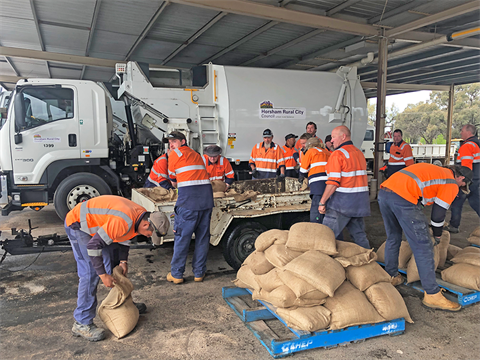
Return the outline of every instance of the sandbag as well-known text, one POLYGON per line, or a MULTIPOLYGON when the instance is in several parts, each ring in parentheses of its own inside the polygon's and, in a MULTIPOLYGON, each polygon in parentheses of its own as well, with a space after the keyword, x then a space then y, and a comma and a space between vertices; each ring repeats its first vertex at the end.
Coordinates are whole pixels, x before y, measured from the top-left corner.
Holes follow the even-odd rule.
POLYGON ((235 286, 242 288, 246 288, 251 289, 249 285, 245 284, 245 283, 238 279, 236 279, 231 282, 233 282, 235 286))
POLYGON ((389 282, 380 282, 372 285, 364 292, 367 298, 381 316, 386 320, 393 320, 399 318, 403 318, 410 323, 414 323, 410 316, 406 305, 401 295, 395 287, 389 282))
POLYGON ((353 285, 361 291, 364 291, 372 285, 381 282, 390 282, 391 277, 377 262, 373 262, 367 265, 359 266, 350 266, 346 268, 346 277, 351 283, 353 285))
POLYGON ((161 187, 155 187, 153 188, 142 188, 138 189, 139 192, 153 200, 157 202, 164 201, 172 201, 176 200, 177 196, 177 192, 173 189, 168 190, 161 187))
POLYGON ((223 192, 214 192, 213 194, 213 198, 222 198, 226 197, 226 194, 223 192))
POLYGON ((471 234, 470 236, 480 237, 480 226, 477 226, 471 234))
POLYGON ((284 245, 278 245, 274 244, 269 247, 264 253, 267 260, 274 266, 278 268, 282 268, 292 260, 304 253, 302 252, 293 250, 288 248, 284 245))
POLYGON ((258 192, 252 190, 248 190, 241 194, 232 194, 232 197, 233 195, 235 201, 238 202, 244 201, 250 199, 253 201, 255 201, 258 194, 258 192))
POLYGON ((336 240, 336 244, 337 254, 333 257, 342 257, 347 258, 365 253, 369 250, 351 242, 336 240))
POLYGON ((452 262, 456 264, 460 263, 471 264, 469 265, 479 266, 480 268, 480 248, 470 246, 465 248, 456 254, 454 258, 451 259, 452 262))
POLYGON ((445 262, 447 258, 448 246, 449 248, 450 240, 450 232, 444 230, 441 235, 440 242, 437 246, 439 249, 439 262, 438 267, 442 268, 445 266, 445 262))
POLYGON ((327 328, 330 322, 330 318, 331 312, 323 306, 314 306, 316 307, 284 309, 280 308, 275 311, 287 324, 291 328, 298 330, 308 331, 312 332, 327 328))
MULTIPOLYGON (((407 282, 410 283, 420 280, 420 278, 417 267, 415 257, 413 254, 407 266, 407 282)), ((439 260, 439 250, 438 246, 434 246, 433 250, 434 256, 434 269, 436 270, 438 266, 439 260)))
POLYGON ((315 250, 320 251, 328 255, 335 255, 337 254, 335 237, 333 231, 329 228, 327 226, 315 223, 301 222, 302 223, 297 223, 291 226, 287 240, 286 247, 296 251, 304 251, 315 250))
POLYGON ((122 338, 131 332, 137 324, 139 317, 139 312, 133 301, 131 294, 133 290, 133 285, 129 279, 123 275, 122 267, 118 266, 114 268, 112 275, 115 280, 115 285, 110 291, 99 307, 98 312, 99 316, 107 328, 118 338, 122 338))
POLYGON ((270 292, 272 291, 276 288, 280 286, 284 285, 283 281, 279 278, 278 273, 279 270, 275 268, 265 274, 261 275, 257 275, 255 278, 260 288, 264 289, 266 291, 270 292))
POLYGON ((335 257, 335 260, 341 263, 341 265, 345 268, 351 266, 362 266, 376 261, 377 260, 377 256, 373 249, 367 250, 366 248, 367 251, 363 253, 346 258, 347 257, 335 257))
POLYGON ((363 292, 354 287, 349 281, 345 281, 337 290, 334 296, 326 300, 324 306, 331 311, 330 330, 346 328, 350 326, 375 323, 384 321, 384 318, 379 314, 368 300, 363 292))
MULTIPOLYGON (((252 271, 250 266, 248 265, 242 265, 238 271, 237 274, 237 280, 240 280, 241 283, 246 285, 246 288, 254 289, 259 291, 260 287, 257 282, 255 278, 255 274, 252 271)), ((245 286, 241 286, 237 283, 234 284, 238 286, 239 287, 245 287, 245 286)))
POLYGON ((226 184, 224 181, 220 180, 212 180, 211 183, 213 191, 213 193, 220 192, 224 193, 226 189, 226 184))
POLYGON ((308 293, 299 298, 296 299, 293 306, 306 307, 316 306, 324 304, 328 296, 325 294, 317 290, 308 293))
POLYGON ((480 237, 478 236, 473 236, 473 235, 468 238, 467 237, 467 241, 471 243, 472 244, 479 245, 480 247, 480 237))
MULTIPOLYGON (((412 251, 407 241, 402 241, 400 247, 399 251, 398 264, 398 268, 403 269, 407 267, 408 262, 410 259, 412 255, 412 251)), ((376 253, 377 255, 377 261, 384 263, 385 263, 385 248, 386 242, 384 242, 379 248, 376 253)))
POLYGON ((462 250, 463 249, 459 247, 451 244, 450 243, 447 249, 447 260, 451 260, 458 252, 462 250))
POLYGON ((259 235, 255 241, 255 249, 258 251, 264 251, 272 245, 275 244, 285 244, 288 238, 288 230, 283 230, 274 229, 263 232, 259 235))
POLYGON ((291 307, 294 305, 296 299, 295 295, 287 285, 283 285, 270 292, 266 291, 263 288, 259 291, 254 291, 252 294, 252 300, 262 300, 267 302, 271 304, 276 307, 284 308, 291 307))
POLYGON ((319 299, 328 297, 328 295, 323 293, 318 290, 312 285, 296 276, 295 274, 287 270, 278 271, 278 275, 283 282, 288 285, 295 294, 297 298, 301 298, 308 294, 312 292, 316 293, 319 299))
POLYGON ((319 251, 312 250, 307 252, 294 259, 285 266, 285 270, 290 271, 313 286, 318 290, 332 297, 337 288, 342 284, 345 279, 345 271, 340 263, 329 256, 319 251))
POLYGON ((468 264, 463 263, 459 263, 452 266, 446 269, 441 272, 442 280, 449 282, 456 285, 461 286, 466 288, 480 291, 480 267, 468 264))
POLYGON ((266 258, 264 252, 255 251, 250 255, 247 257, 248 261, 247 263, 250 268, 255 275, 261 275, 266 273, 273 269, 274 267, 266 258))

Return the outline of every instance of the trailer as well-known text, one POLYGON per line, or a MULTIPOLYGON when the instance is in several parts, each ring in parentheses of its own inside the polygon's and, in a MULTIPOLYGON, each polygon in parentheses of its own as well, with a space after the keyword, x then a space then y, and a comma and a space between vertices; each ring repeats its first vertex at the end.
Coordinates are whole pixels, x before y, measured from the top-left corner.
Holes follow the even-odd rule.
MULTIPOLYGON (((254 198, 237 202, 233 196, 229 196, 222 198, 215 198, 210 227, 211 238, 210 243, 216 246, 222 243, 225 260, 233 269, 238 269, 249 254, 254 251, 254 243, 259 234, 269 229, 289 229, 291 225, 297 222, 309 221, 309 212, 311 203, 308 190, 300 190, 300 184, 297 179, 287 177, 284 181, 279 182, 275 179, 247 180, 234 182, 231 188, 240 193, 250 189, 260 193, 254 198)), ((162 201, 158 202, 149 197, 142 189, 134 189, 132 193, 132 201, 144 207, 149 211, 163 211, 170 220, 171 225, 168 232, 160 241, 158 245, 174 240, 173 227, 175 219, 175 201, 162 201)))

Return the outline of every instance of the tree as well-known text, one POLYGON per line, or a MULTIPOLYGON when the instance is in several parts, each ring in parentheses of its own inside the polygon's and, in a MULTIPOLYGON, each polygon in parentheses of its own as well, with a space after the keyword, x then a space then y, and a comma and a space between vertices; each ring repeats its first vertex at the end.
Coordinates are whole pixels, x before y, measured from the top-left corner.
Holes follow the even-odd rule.
MULTIPOLYGON (((390 108, 391 109, 386 109, 385 129, 393 129, 395 121, 396 118, 399 112, 399 110, 394 103, 393 103, 390 108)), ((376 126, 376 103, 371 103, 369 100, 367 104, 368 118, 368 124, 372 126, 376 126)))

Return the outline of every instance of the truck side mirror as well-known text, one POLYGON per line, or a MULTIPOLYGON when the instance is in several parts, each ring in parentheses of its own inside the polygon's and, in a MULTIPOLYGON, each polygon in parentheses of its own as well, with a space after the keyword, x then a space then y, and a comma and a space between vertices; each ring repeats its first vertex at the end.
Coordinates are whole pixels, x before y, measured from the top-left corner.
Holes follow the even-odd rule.
POLYGON ((14 138, 15 144, 19 144, 23 142, 23 138, 21 133, 18 133, 14 135, 14 138))
MULTIPOLYGON (((22 128, 26 126, 25 116, 26 116, 25 106, 23 94, 21 91, 16 91, 14 101, 14 105, 15 127, 15 131, 20 132, 22 128)), ((15 141, 17 141, 17 138, 15 138, 15 141)))

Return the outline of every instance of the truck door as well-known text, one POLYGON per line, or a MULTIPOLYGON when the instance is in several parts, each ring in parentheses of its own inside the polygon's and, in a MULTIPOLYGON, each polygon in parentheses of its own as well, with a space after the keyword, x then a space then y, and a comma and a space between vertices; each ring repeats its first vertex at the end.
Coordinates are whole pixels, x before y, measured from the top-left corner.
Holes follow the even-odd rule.
POLYGON ((61 87, 57 85, 33 86, 18 87, 13 102, 14 107, 15 121, 11 122, 12 132, 16 134, 11 143, 11 149, 15 184, 38 184, 48 165, 58 160, 78 159, 80 155, 79 140, 79 123, 74 100, 75 92, 73 87, 61 87))

